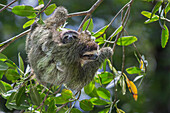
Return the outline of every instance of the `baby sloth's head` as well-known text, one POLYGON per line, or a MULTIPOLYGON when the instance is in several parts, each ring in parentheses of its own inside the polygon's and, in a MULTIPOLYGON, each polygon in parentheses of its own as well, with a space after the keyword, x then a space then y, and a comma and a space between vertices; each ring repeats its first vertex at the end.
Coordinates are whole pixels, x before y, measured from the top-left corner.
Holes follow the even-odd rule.
POLYGON ((80 33, 76 31, 72 30, 67 30, 69 31, 63 31, 60 35, 60 40, 61 44, 67 46, 69 50, 69 48, 74 48, 75 51, 70 51, 73 52, 72 55, 73 53, 74 55, 74 52, 78 52, 79 57, 82 62, 87 61, 96 60, 98 58, 98 54, 97 52, 98 48, 99 48, 97 43, 95 43, 94 38, 95 37, 91 36, 90 32, 86 31, 84 31, 80 33))

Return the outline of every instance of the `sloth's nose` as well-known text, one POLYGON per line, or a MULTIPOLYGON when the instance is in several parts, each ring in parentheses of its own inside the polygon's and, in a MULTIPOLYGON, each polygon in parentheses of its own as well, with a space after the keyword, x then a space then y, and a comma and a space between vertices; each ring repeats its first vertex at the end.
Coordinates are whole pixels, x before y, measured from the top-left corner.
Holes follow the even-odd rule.
POLYGON ((99 57, 98 56, 97 54, 93 54, 93 57, 92 55, 91 60, 95 60, 99 57))

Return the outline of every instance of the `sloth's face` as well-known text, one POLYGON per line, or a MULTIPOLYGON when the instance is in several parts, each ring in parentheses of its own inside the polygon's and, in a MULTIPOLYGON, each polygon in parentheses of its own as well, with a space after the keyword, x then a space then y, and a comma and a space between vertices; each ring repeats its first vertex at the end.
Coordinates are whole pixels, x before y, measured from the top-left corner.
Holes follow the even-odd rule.
POLYGON ((91 34, 88 32, 82 32, 80 33, 76 31, 71 30, 67 31, 64 32, 60 35, 62 44, 68 44, 73 45, 71 44, 75 45, 73 44, 80 46, 75 49, 80 49, 79 52, 80 58, 83 60, 95 60, 99 57, 98 56, 97 52, 98 46, 92 38, 91 34))

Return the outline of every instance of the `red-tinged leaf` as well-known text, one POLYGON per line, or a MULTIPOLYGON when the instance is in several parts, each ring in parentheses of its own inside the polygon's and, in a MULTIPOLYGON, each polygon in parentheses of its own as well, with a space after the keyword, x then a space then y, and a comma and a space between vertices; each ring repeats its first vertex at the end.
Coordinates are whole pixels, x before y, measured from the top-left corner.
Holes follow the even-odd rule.
POLYGON ((124 73, 123 75, 125 76, 127 85, 130 92, 133 96, 133 97, 135 100, 136 102, 138 97, 137 90, 137 89, 134 83, 128 79, 126 75, 124 73))

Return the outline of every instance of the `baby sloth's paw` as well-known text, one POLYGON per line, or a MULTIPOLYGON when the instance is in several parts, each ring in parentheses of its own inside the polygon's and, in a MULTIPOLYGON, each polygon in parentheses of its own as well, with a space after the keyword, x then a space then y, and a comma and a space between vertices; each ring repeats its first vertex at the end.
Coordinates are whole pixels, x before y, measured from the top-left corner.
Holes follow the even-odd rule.
POLYGON ((110 47, 106 47, 101 49, 100 48, 99 55, 99 61, 102 62, 107 58, 111 57, 113 54, 113 52, 111 48, 110 47))

